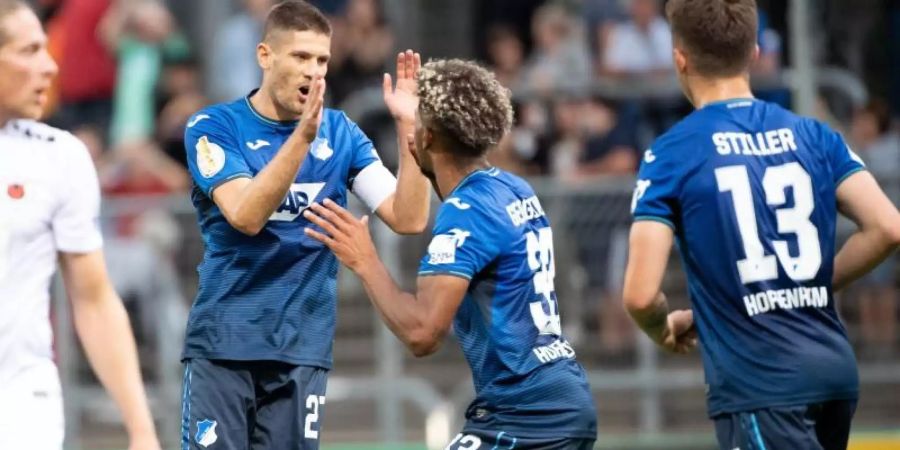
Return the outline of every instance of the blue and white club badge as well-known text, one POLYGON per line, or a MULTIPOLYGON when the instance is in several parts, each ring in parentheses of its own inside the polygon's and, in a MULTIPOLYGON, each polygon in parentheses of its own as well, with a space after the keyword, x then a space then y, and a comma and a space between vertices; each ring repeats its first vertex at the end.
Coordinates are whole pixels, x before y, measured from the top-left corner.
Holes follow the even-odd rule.
POLYGON ((195 436, 195 440, 197 443, 205 448, 216 442, 218 437, 216 433, 217 422, 213 420, 205 419, 197 422, 197 428, 198 430, 195 436))

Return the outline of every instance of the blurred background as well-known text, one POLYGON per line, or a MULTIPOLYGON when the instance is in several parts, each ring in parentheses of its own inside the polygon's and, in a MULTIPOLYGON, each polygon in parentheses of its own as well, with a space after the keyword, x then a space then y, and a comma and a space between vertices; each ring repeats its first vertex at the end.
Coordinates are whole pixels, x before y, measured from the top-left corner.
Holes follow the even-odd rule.
MULTIPOLYGON (((713 430, 707 418, 700 358, 663 355, 637 333, 621 306, 620 292, 626 258, 630 200, 636 167, 652 140, 690 111, 671 73, 671 37, 658 0, 321 0, 313 2, 329 15, 334 27, 327 102, 347 112, 373 139, 387 165, 397 164, 394 128, 381 100, 380 81, 399 49, 415 48, 425 59, 450 56, 477 59, 495 71, 514 94, 517 124, 490 157, 500 167, 530 178, 555 226, 557 268, 556 284, 565 329, 590 377, 600 415, 600 449, 714 449, 713 430)), ((60 71, 47 121, 79 135, 92 151, 104 193, 103 224, 110 272, 131 316, 139 344, 142 368, 163 442, 173 450, 179 444, 181 367, 179 358, 186 316, 197 287, 196 266, 204 250, 187 193, 191 184, 184 162, 183 134, 186 118, 205 105, 244 96, 261 80, 254 53, 270 0, 31 0, 44 21, 60 71)), ((753 69, 755 95, 822 119, 841 131, 895 201, 900 200, 900 2, 893 0, 759 0, 761 58, 753 69)), ((437 355, 415 361, 380 323, 356 279, 342 271, 337 334, 322 438, 327 449, 442 449, 460 428, 463 411, 473 395, 468 367, 452 335, 437 355)), ((894 257, 840 296, 838 303, 860 362, 862 397, 854 428, 853 449, 900 449, 900 353, 897 261, 894 257)), ((63 293, 57 288, 54 312, 60 366, 66 390, 67 448, 90 450, 125 448, 119 415, 91 373, 74 337, 63 293)), ((378 223, 373 228, 382 256, 405 287, 413 288, 416 266, 430 236, 397 238, 378 223)), ((665 289, 675 306, 687 307, 685 279, 674 256, 665 289)), ((841 223, 839 241, 852 229, 841 223)))

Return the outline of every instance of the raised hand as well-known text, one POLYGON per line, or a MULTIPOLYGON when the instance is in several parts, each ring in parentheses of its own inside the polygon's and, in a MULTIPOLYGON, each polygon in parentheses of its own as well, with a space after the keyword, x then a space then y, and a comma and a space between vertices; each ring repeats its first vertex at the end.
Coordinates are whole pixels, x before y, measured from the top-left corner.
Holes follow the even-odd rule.
POLYGON ((316 139, 321 121, 322 111, 324 102, 325 82, 324 78, 316 77, 311 84, 308 96, 303 108, 302 115, 295 132, 298 132, 305 142, 311 143, 316 139))
POLYGON ((418 105, 416 75, 421 65, 421 58, 420 54, 411 50, 407 50, 398 54, 397 59, 396 88, 393 83, 390 74, 385 73, 383 80, 383 96, 385 103, 395 120, 406 126, 412 126, 415 121, 415 112, 418 105))

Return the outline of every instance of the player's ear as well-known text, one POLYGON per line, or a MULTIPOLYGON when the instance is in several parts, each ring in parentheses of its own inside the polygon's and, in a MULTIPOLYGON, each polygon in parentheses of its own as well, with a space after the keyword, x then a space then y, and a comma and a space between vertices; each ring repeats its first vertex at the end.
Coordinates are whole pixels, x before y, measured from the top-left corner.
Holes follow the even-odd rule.
POLYGON ((758 61, 760 57, 761 51, 759 46, 758 44, 754 46, 754 48, 753 53, 751 59, 751 63, 755 65, 758 61))
POLYGON ((257 46, 257 60, 259 65, 263 70, 267 70, 271 68, 272 63, 271 59, 273 53, 271 47, 265 42, 260 42, 257 46))
POLYGON ((426 127, 423 127, 422 132, 422 150, 431 151, 432 145, 434 141, 435 137, 434 132, 430 129, 426 127))
POLYGON ((673 47, 673 58, 675 65, 676 71, 680 74, 686 73, 688 64, 686 55, 682 50, 677 47, 673 47))

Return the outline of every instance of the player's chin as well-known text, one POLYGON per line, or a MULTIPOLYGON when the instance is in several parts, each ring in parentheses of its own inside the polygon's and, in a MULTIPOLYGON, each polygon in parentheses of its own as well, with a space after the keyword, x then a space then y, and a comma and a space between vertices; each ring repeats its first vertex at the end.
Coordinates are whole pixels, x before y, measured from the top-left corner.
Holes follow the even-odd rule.
POLYGON ((26 119, 35 120, 42 118, 44 110, 46 105, 42 102, 36 102, 25 105, 17 110, 17 114, 18 118, 26 119))

